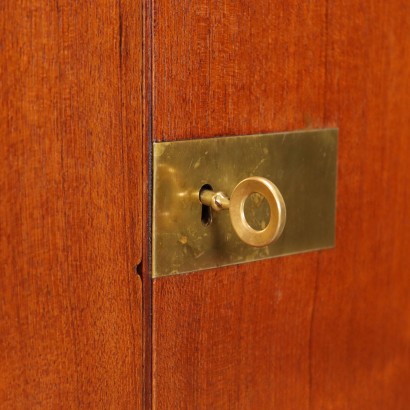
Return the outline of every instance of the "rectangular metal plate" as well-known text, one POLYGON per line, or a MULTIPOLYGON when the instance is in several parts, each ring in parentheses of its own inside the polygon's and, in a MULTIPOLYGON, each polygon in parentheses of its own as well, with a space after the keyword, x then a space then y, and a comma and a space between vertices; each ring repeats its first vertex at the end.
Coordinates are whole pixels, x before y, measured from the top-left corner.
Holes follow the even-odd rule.
POLYGON ((258 135, 225 137, 172 142, 155 143, 153 149, 153 226, 152 255, 153 277, 160 277, 221 266, 243 263, 268 258, 333 247, 335 238, 335 211, 338 129, 321 129, 258 135), (282 235, 277 242, 262 248, 255 248, 245 244, 237 237, 231 225, 228 210, 214 214, 212 225, 204 226, 201 221, 201 205, 199 201, 199 189, 205 184, 210 184, 214 190, 222 191, 230 195, 234 187, 242 180, 251 176, 261 176, 269 179, 279 188, 285 201, 287 210, 287 222, 282 235))

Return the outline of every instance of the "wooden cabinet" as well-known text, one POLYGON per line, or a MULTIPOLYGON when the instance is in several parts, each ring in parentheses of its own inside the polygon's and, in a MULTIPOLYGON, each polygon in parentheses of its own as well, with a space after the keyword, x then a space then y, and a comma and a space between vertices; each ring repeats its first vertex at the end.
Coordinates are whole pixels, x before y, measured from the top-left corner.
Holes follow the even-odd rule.
POLYGON ((133 269, 141 261, 142 237, 141 82, 141 7, 128 2, 73 2, 17 1, 1 1, 1 46, 0 243, 0 409, 61 408, 134 408, 142 404, 142 282, 133 269))
POLYGON ((410 207, 410 9, 407 1, 242 1, 165 0, 92 3, 61 1, 54 3, 6 0, 0 7, 1 15, 0 274, 0 408, 58 408, 363 409, 408 409, 410 401, 410 207), (153 142, 326 127, 339 127, 339 148, 336 241, 334 249, 155 279, 150 278, 150 153, 153 142))

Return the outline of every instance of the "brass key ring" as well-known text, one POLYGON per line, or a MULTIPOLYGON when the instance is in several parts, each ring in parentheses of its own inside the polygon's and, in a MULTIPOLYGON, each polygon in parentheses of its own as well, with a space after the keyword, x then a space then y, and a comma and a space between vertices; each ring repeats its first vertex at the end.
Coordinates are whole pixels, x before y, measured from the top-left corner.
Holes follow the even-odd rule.
POLYGON ((234 189, 230 199, 224 193, 207 190, 200 192, 200 200, 203 204, 208 206, 217 211, 229 209, 230 217, 232 225, 236 233, 241 240, 249 245, 256 247, 261 247, 269 245, 278 239, 281 235, 285 226, 286 220, 286 208, 284 200, 278 188, 268 179, 261 177, 249 177, 240 182, 234 189), (265 198, 269 205, 270 209, 270 219, 268 225, 262 230, 256 230, 251 227, 247 221, 244 210, 246 200, 252 193, 259 193, 265 198))
POLYGON ((278 188, 268 179, 261 177, 250 177, 240 182, 233 190, 230 200, 230 217, 233 228, 242 241, 252 246, 261 247, 268 245, 272 243, 279 238, 283 231, 286 221, 286 207, 282 196, 278 188), (268 225, 262 230, 256 230, 251 227, 246 219, 244 208, 246 199, 253 193, 258 193, 264 196, 270 207, 270 219, 268 225))

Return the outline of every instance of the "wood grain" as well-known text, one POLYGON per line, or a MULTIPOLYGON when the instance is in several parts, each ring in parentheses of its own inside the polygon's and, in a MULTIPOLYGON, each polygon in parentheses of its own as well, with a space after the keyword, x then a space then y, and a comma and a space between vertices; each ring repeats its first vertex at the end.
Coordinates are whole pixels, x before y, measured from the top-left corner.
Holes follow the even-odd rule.
POLYGON ((340 130, 337 220, 337 245, 335 249, 185 275, 155 279, 153 286, 153 408, 173 408, 303 409, 308 408, 356 409, 407 409, 410 401, 410 278, 408 274, 410 267, 410 183, 408 159, 410 155, 410 41, 409 4, 405 0, 356 2, 349 0, 309 2, 298 1, 195 1, 156 0, 154 4, 153 63, 153 136, 156 141, 300 129, 307 127, 337 126, 340 130))
POLYGON ((63 0, 58 2, 2 1, 0 6, 1 24, 1 51, 0 238, 0 408, 140 408, 142 387, 141 280, 133 269, 141 261, 142 208, 141 111, 142 85, 141 66, 141 3, 128 1, 74 2, 63 0))

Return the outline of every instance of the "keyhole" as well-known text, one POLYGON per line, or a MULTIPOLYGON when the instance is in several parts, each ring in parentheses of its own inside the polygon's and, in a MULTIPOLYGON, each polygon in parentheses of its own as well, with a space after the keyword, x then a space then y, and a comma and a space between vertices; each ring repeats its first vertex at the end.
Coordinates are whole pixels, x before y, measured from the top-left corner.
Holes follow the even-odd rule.
MULTIPOLYGON (((202 204, 201 217, 201 221, 204 226, 209 226, 212 222, 212 208, 209 206, 202 204)), ((202 191, 207 190, 213 190, 212 186, 208 184, 204 184, 200 189, 199 193, 199 197, 201 195, 202 191)))

